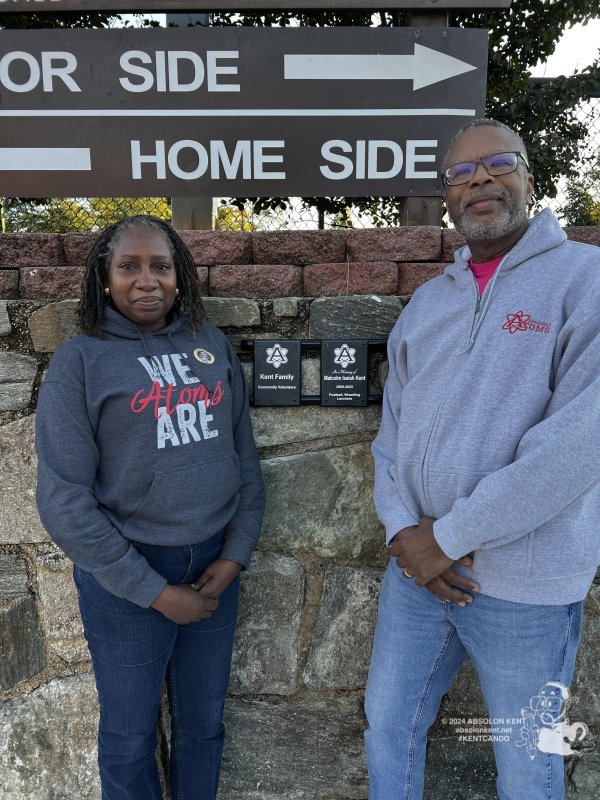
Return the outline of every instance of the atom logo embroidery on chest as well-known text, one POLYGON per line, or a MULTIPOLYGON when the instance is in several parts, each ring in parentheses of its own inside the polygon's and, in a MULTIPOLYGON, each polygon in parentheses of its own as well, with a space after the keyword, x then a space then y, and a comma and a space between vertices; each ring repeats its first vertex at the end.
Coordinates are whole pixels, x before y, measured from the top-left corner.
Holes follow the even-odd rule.
POLYGON ((523 313, 523 311, 519 311, 514 314, 508 314, 506 322, 502 327, 503 330, 507 330, 511 335, 519 331, 527 331, 527 324, 531 318, 531 316, 523 313))
POLYGON ((525 314, 521 309, 515 313, 509 313, 506 317, 506 321, 502 326, 502 330, 506 330, 509 334, 513 334, 520 332, 530 331, 540 333, 550 333, 551 327, 551 323, 544 321, 534 320, 530 314, 525 314))

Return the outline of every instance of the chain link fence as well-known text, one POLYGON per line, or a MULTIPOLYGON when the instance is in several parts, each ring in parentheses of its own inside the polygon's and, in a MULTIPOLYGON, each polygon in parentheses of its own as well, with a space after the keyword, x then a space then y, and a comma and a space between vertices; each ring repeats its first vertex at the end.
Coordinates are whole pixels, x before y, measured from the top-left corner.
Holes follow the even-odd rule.
MULTIPOLYGON (((0 227, 2 232, 64 232, 101 230, 109 224, 132 214, 151 214, 170 221, 172 214, 170 198, 57 198, 44 200, 0 198, 0 227)), ((240 203, 232 199, 220 198, 214 200, 213 227, 217 230, 242 231, 263 230, 302 230, 373 227, 384 224, 397 224, 397 198, 380 198, 377 208, 363 213, 358 207, 342 206, 334 213, 326 213, 300 198, 289 198, 278 205, 266 208, 250 200, 240 203)), ((560 178, 556 198, 544 198, 538 201, 538 209, 549 205, 564 224, 579 225, 600 224, 600 97, 595 97, 577 109, 578 117, 588 125, 588 135, 582 145, 577 179, 560 178)))
POLYGON ((566 225, 600 225, 600 96, 596 96, 576 109, 578 119, 587 125, 588 132, 580 150, 580 160, 577 166, 577 178, 561 178, 558 183, 558 190, 556 198, 542 201, 541 207, 549 205, 557 216, 566 225))

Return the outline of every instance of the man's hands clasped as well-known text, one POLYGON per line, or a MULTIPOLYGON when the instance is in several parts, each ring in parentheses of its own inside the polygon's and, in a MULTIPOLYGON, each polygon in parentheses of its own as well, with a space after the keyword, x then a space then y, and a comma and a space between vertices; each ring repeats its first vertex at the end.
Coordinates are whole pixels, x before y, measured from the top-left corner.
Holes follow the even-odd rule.
POLYGON ((156 599, 151 607, 159 611, 170 620, 178 624, 184 625, 210 618, 219 605, 219 597, 240 573, 242 567, 239 563, 226 559, 218 559, 210 564, 194 584, 167 585, 156 599))
MULTIPOLYGON (((439 598, 463 607, 473 602, 472 596, 461 589, 476 592, 480 590, 476 584, 461 576, 452 568, 455 562, 446 556, 435 540, 433 529, 434 520, 428 517, 423 517, 418 526, 413 526, 400 530, 390 542, 390 551, 406 578, 415 578, 417 585, 425 588, 439 598)), ((469 566, 473 563, 471 556, 464 556, 457 562, 465 566, 469 566)))

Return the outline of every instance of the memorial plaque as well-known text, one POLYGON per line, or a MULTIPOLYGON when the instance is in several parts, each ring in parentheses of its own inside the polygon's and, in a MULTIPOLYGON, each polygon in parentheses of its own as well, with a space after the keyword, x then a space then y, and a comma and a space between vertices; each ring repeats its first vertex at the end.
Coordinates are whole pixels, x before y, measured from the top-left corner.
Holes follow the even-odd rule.
POLYGON ((367 341, 344 340, 330 341, 322 341, 321 362, 321 406, 366 406, 368 402, 368 381, 367 377, 368 363, 368 345, 367 341))
POLYGON ((300 370, 301 358, 301 344, 299 340, 254 340, 254 406, 300 406, 301 374, 300 370))

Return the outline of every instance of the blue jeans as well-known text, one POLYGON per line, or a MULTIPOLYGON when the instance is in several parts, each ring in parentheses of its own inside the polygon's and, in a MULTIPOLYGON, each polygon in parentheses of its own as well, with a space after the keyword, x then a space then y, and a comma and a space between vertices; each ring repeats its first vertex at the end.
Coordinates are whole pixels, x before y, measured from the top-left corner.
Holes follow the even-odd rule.
POLYGON ((365 738, 371 800, 421 800, 423 789, 427 731, 436 719, 442 696, 448 692, 461 665, 470 656, 476 667, 492 727, 492 736, 498 776, 497 789, 500 800, 561 800, 564 796, 563 757, 524 744, 522 713, 549 681, 570 686, 582 621, 582 603, 558 606, 541 606, 513 603, 476 593, 474 603, 464 608, 442 601, 404 576, 392 558, 382 586, 374 646, 366 693, 366 712, 369 726, 365 738))
MULTIPOLYGON (((75 577, 85 634, 92 658, 100 708, 98 758, 103 800, 160 800, 162 796, 155 754, 157 742, 157 722, 163 685, 166 679, 171 716, 170 784, 173 800, 214 800, 217 791, 224 735, 223 708, 229 677, 239 590, 238 578, 221 595, 219 607, 210 619, 187 625, 176 625, 156 610, 139 607, 104 590, 93 576, 75 567, 75 577)), ((135 544, 153 568, 172 584, 193 583, 211 562, 219 558, 224 537, 220 535, 194 546, 164 547, 135 544)))

